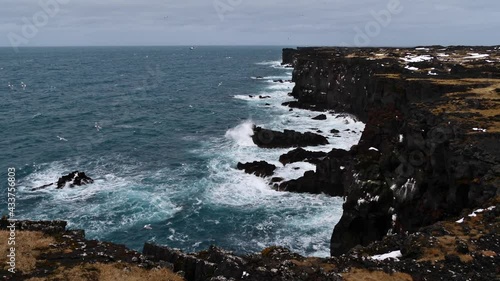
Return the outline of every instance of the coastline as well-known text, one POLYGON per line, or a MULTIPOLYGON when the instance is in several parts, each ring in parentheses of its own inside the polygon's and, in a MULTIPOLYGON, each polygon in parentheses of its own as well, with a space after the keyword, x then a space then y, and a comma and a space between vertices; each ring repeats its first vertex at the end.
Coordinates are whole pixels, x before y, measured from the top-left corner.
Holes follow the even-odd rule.
MULTIPOLYGON (((285 51, 283 63, 294 65, 293 79, 296 84, 292 94, 298 100, 289 106, 321 111, 330 110, 352 113, 366 124, 360 143, 348 152, 334 151, 316 163, 318 170, 293 181, 295 188, 312 193, 325 190, 317 187, 326 185, 346 197, 343 216, 332 235, 332 255, 338 257, 327 259, 301 257, 279 247, 264 249, 261 253, 240 257, 216 248, 194 254, 187 254, 165 247, 146 244, 143 253, 153 263, 162 261, 170 263, 175 272, 183 271, 187 280, 333 280, 363 280, 362 275, 372 275, 385 280, 419 280, 424 277, 428 280, 455 279, 492 280, 500 275, 494 265, 499 263, 499 210, 498 171, 493 169, 499 164, 494 145, 498 137, 498 108, 498 100, 482 96, 478 106, 476 100, 500 80, 498 68, 498 46, 495 52, 494 68, 471 59, 472 63, 433 59, 411 62, 400 59, 414 60, 445 47, 433 47, 428 50, 402 49, 386 49, 304 48, 297 51, 285 51), (460 105, 457 100, 476 107, 477 115, 467 113, 453 114, 460 105), (398 252, 391 258, 375 256, 398 252), (489 101, 486 108, 480 107, 485 99, 489 101), (426 69, 421 73, 407 68, 426 69), (487 89, 477 94, 473 89, 487 89), (474 149, 467 148, 471 143, 476 145, 474 149), (460 223, 456 222, 461 217, 466 218, 460 223), (447 73, 440 69, 453 69, 447 73), (367 247, 354 247, 359 244, 367 247)), ((461 47, 452 47, 452 52, 486 52, 488 48, 477 48, 471 51, 461 47)))

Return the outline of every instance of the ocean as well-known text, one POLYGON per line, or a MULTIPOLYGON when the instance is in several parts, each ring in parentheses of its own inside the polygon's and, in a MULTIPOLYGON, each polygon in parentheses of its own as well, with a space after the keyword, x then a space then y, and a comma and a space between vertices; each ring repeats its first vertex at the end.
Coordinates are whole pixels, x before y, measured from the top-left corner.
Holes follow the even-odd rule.
POLYGON ((9 48, 0 48, 0 127, 2 131, 0 160, 3 207, 0 213, 7 214, 7 168, 15 167, 18 187, 15 218, 35 220, 66 220, 72 229, 84 229, 88 238, 124 244, 132 249, 141 250, 145 241, 152 241, 189 252, 202 250, 214 245, 243 254, 256 252, 273 245, 285 246, 302 255, 328 257, 331 232, 342 215, 343 199, 320 195, 286 193, 273 190, 268 180, 236 170, 237 163, 265 160, 279 167, 275 176, 294 180, 316 167, 310 163, 279 164, 278 157, 292 149, 262 149, 253 144, 251 137, 253 124, 276 130, 291 129, 303 132, 321 130, 330 141, 329 145, 307 148, 316 151, 328 151, 334 148, 348 149, 359 141, 364 124, 347 116, 329 114, 326 121, 311 120, 319 113, 296 109, 291 111, 281 103, 294 99, 287 94, 294 88, 291 82, 280 83, 273 80, 290 80, 293 69, 280 66, 282 47, 198 47, 194 49, 180 47, 109 47, 23 48, 18 54, 9 48), (83 171, 96 181, 86 186, 56 190, 52 187, 36 191, 32 188, 57 181, 59 177, 75 170, 83 171), (340 130, 340 138, 329 134, 332 129, 340 130), (271 97, 262 100, 259 95, 271 97))

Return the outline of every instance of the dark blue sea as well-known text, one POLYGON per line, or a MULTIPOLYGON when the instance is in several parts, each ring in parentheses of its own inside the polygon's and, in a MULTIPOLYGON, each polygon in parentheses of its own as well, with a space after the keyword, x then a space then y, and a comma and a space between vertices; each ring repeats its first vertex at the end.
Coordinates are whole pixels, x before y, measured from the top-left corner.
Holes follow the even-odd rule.
POLYGON ((16 219, 49 220, 68 220, 70 228, 85 229, 88 238, 121 243, 139 251, 147 240, 188 251, 200 251, 213 244, 241 253, 252 253, 272 245, 286 246, 299 253, 312 256, 328 256, 331 232, 342 214, 342 199, 320 195, 292 194, 273 190, 268 180, 235 170, 237 162, 265 160, 279 166, 275 176, 288 180, 300 177, 306 171, 316 169, 310 163, 279 164, 278 157, 290 149, 262 149, 255 146, 251 139, 253 124, 276 130, 291 129, 304 132, 321 130, 330 139, 330 145, 307 149, 327 151, 333 148, 349 148, 358 142, 365 125, 348 117, 329 115, 326 121, 311 120, 317 113, 301 110, 290 111, 280 104, 294 99, 288 95, 294 83, 272 81, 291 79, 293 69, 281 67, 281 47, 198 47, 191 51, 189 47, 70 47, 64 48, 26 48, 17 53, 8 48, 0 48, 0 143, 1 193, 4 203, 0 213, 7 214, 7 167, 16 167, 18 184, 16 212, 16 219), (57 190, 52 187, 36 191, 32 188, 56 181, 59 177, 75 170, 83 171, 95 179, 95 183, 87 186, 57 190), (329 134, 331 129, 341 130, 340 138, 329 134), (271 97, 262 100, 259 95, 271 97))

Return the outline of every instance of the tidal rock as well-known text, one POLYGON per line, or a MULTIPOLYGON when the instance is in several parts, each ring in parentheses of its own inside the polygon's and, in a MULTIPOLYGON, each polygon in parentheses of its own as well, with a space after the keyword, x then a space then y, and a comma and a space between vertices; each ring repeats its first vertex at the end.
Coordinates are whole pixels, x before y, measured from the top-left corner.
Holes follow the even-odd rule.
POLYGON ((257 162, 256 160, 256 162, 248 163, 242 164, 244 163, 238 163, 237 165, 237 169, 242 170, 249 174, 254 174, 260 177, 265 177, 272 176, 274 172, 274 171, 277 167, 264 161, 257 162))
POLYGON ((262 127, 254 127, 254 134, 252 137, 254 143, 263 148, 283 148, 296 147, 315 146, 328 144, 328 140, 323 136, 310 132, 302 133, 291 130, 284 130, 284 132, 280 132, 261 128, 262 127))
POLYGON ((69 187, 80 186, 93 183, 95 181, 89 177, 83 172, 76 171, 60 178, 59 179, 57 183, 57 189, 60 189, 64 188, 69 182, 69 187))
POLYGON ((317 116, 311 119, 315 120, 326 120, 327 118, 328 117, 324 114, 321 114, 317 116))
POLYGON ((58 187, 55 189, 61 189, 65 187, 68 183, 71 188, 76 186, 80 186, 93 183, 94 181, 93 179, 89 177, 83 172, 76 171, 64 176, 60 177, 57 182, 48 184, 35 188, 31 190, 34 191, 46 188, 55 185, 58 187))
POLYGON ((328 154, 324 152, 313 152, 305 150, 302 148, 298 148, 280 156, 279 161, 283 164, 285 165, 290 163, 306 161, 307 162, 313 162, 311 163, 317 162, 318 158, 320 158, 324 157, 328 154))

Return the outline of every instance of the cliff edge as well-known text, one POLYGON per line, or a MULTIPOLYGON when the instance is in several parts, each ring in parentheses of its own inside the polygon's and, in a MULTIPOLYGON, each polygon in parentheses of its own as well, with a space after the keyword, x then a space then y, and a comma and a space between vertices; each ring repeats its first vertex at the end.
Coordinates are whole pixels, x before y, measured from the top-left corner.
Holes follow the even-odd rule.
POLYGON ((433 46, 416 48, 303 48, 284 50, 284 63, 294 65, 293 80, 296 84, 291 94, 298 100, 288 106, 321 111, 332 110, 354 114, 367 124, 359 145, 352 148, 348 155, 331 155, 320 163, 314 176, 299 179, 296 184, 307 186, 314 182, 340 189, 347 198, 341 220, 335 227, 331 241, 331 255, 336 256, 346 253, 356 245, 365 246, 390 234, 415 232, 422 227, 457 216, 465 209, 480 208, 492 203, 500 197, 499 180, 500 171, 498 150, 500 127, 500 50, 499 46, 483 47, 452 47, 433 46))

